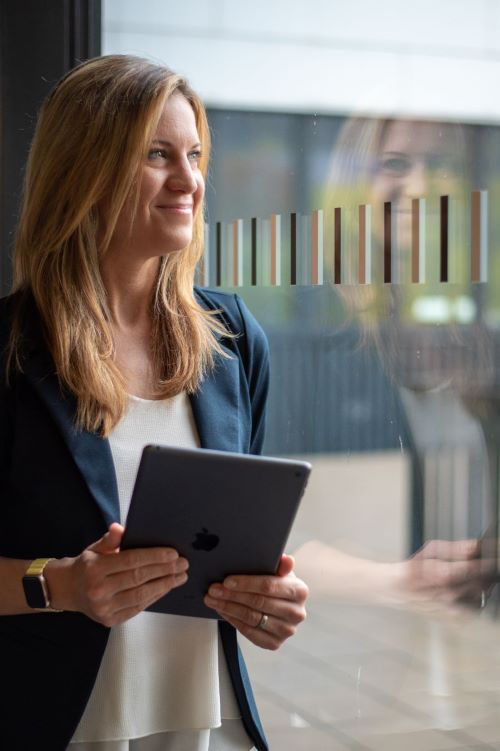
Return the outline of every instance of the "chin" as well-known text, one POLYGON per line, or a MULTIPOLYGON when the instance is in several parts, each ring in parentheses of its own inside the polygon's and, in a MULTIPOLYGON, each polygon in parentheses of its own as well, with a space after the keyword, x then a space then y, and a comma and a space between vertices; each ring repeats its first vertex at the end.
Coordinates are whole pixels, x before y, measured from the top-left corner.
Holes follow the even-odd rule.
POLYGON ((181 236, 164 238, 159 242, 155 244, 158 249, 157 255, 162 255, 160 256, 168 255, 172 253, 178 253, 186 249, 192 241, 192 233, 186 234, 181 236))

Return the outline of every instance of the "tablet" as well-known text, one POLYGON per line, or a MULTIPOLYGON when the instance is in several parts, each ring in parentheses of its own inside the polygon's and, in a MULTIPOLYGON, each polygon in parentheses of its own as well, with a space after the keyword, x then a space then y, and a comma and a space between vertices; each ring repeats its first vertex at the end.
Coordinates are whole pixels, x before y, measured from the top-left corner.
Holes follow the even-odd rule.
POLYGON ((143 450, 121 545, 121 549, 158 546, 173 547, 190 562, 188 581, 146 608, 154 612, 218 619, 218 613, 204 605, 203 600, 211 583, 223 581, 228 574, 272 574, 276 571, 312 467, 305 462, 201 449, 182 449, 148 444, 143 450))

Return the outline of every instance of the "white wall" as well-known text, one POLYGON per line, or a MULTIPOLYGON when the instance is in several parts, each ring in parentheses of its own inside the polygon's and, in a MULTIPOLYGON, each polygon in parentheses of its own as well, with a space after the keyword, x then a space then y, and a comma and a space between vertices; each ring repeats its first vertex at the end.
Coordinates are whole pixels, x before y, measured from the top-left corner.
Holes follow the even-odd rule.
POLYGON ((481 122, 500 122, 500 97, 497 93, 500 79, 500 0, 423 0, 404 4, 396 0, 192 0, 103 0, 103 53, 134 53, 158 59, 186 75, 209 106, 320 113, 384 113, 481 122))

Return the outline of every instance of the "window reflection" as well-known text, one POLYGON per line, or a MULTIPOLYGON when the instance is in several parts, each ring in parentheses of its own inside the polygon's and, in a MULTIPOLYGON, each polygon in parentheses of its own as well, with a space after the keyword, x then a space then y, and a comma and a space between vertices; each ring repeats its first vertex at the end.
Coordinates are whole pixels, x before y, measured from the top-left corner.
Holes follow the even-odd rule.
MULTIPOLYGON (((495 334, 485 315, 483 289, 470 281, 471 192, 475 187, 468 154, 468 138, 463 126, 440 123, 352 120, 344 123, 330 157, 318 203, 331 217, 336 206, 343 206, 343 283, 335 284, 332 252, 325 260, 325 286, 273 290, 274 299, 265 298, 263 290, 242 289, 243 294, 262 312, 272 345, 274 376, 268 447, 270 453, 316 455, 317 480, 294 536, 299 570, 310 582, 319 599, 319 620, 331 613, 332 639, 340 612, 350 613, 351 623, 381 605, 401 608, 421 644, 413 653, 424 654, 433 666, 427 689, 435 716, 428 727, 467 727, 436 701, 434 680, 453 696, 457 693, 449 674, 463 646, 454 629, 469 622, 489 597, 487 612, 494 616, 497 607, 490 576, 496 572, 498 481, 495 334), (420 284, 411 283, 411 200, 425 198, 425 245, 427 273, 420 284), (358 207, 362 204, 373 206, 372 240, 373 278, 370 285, 357 285, 358 207), (450 280, 439 282, 440 196, 450 195, 450 280), (393 284, 383 283, 384 231, 382 207, 388 200, 394 205, 393 284), (339 610, 339 603, 370 606, 369 611, 339 610), (422 620, 421 611, 432 613, 422 620)), ((377 615, 379 629, 395 622, 393 609, 388 616, 377 615)))
MULTIPOLYGON (((209 76, 214 157, 207 194, 210 250, 216 248, 215 225, 220 222, 221 248, 232 248, 231 224, 239 219, 237 244, 243 251, 241 274, 222 257, 221 282, 241 294, 267 330, 272 353, 272 382, 266 453, 313 458, 314 474, 290 542, 301 571, 313 586, 309 622, 286 652, 269 658, 246 648, 271 746, 278 748, 440 748, 497 747, 498 739, 497 591, 474 574, 496 572, 500 434, 498 325, 500 318, 500 215, 499 211, 500 135, 486 52, 498 42, 476 29, 495 28, 498 10, 467 3, 418 4, 410 9, 386 0, 376 10, 361 2, 341 3, 253 4, 251 13, 235 4, 219 3, 216 20, 207 2, 191 2, 188 22, 183 9, 162 20, 160 4, 154 3, 158 32, 151 31, 151 55, 173 54, 166 62, 203 81, 209 76), (257 271, 252 285, 252 219, 259 250, 271 255, 271 216, 281 216, 281 285, 271 287, 271 276, 257 271), (311 253, 312 213, 320 209, 324 220, 324 284, 315 286, 300 265, 301 253, 311 253), (481 190, 488 214, 478 247, 489 250, 486 273, 472 273, 474 193, 481 190), (365 243, 365 284, 360 284, 360 206, 369 207, 369 255, 365 243), (291 213, 297 214, 298 262, 296 285, 290 285, 291 213), (442 282, 442 196, 448 197, 447 282, 442 282), (384 204, 391 204, 390 284, 385 279, 384 204), (335 208, 341 212, 339 279, 335 275, 335 208), (372 110, 360 111, 365 98, 374 103, 372 110), (418 209, 418 239, 411 219, 418 209), (267 37, 259 44, 259 26, 267 37)), ((132 22, 117 23, 118 4, 108 0, 111 51, 145 51, 146 33, 135 37, 132 22)), ((133 3, 121 2, 131 18, 133 3)))

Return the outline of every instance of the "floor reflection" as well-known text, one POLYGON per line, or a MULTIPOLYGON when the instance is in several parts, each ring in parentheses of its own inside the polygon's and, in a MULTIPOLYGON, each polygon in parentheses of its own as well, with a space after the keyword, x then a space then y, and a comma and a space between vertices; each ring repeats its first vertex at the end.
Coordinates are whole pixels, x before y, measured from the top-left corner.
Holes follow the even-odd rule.
MULTIPOLYGON (((345 567, 345 582, 326 580, 315 559, 311 566, 309 616, 296 635, 278 653, 268 653, 242 642, 271 749, 278 751, 305 749, 309 751, 439 751, 449 749, 496 749, 500 748, 500 662, 500 621, 495 618, 496 596, 492 596, 482 611, 476 603, 466 607, 433 600, 426 591, 420 600, 406 592, 400 603, 392 604, 382 591, 370 591, 362 577, 370 570, 345 567)), ((408 454, 395 451, 372 454, 314 456, 311 480, 287 549, 295 550, 307 540, 317 539, 347 555, 361 556, 372 561, 400 561, 406 554, 410 519, 411 461, 408 454)), ((372 582, 383 582, 386 578, 377 574, 372 582)))
POLYGON ((443 749, 498 749, 500 738, 500 650, 496 649, 500 633, 500 624, 491 618, 487 608, 481 612, 420 613, 387 607, 340 605, 311 594, 309 617, 298 634, 278 653, 264 653, 246 644, 244 650, 254 682, 258 702, 272 748, 278 750, 341 751, 437 751, 443 749))

